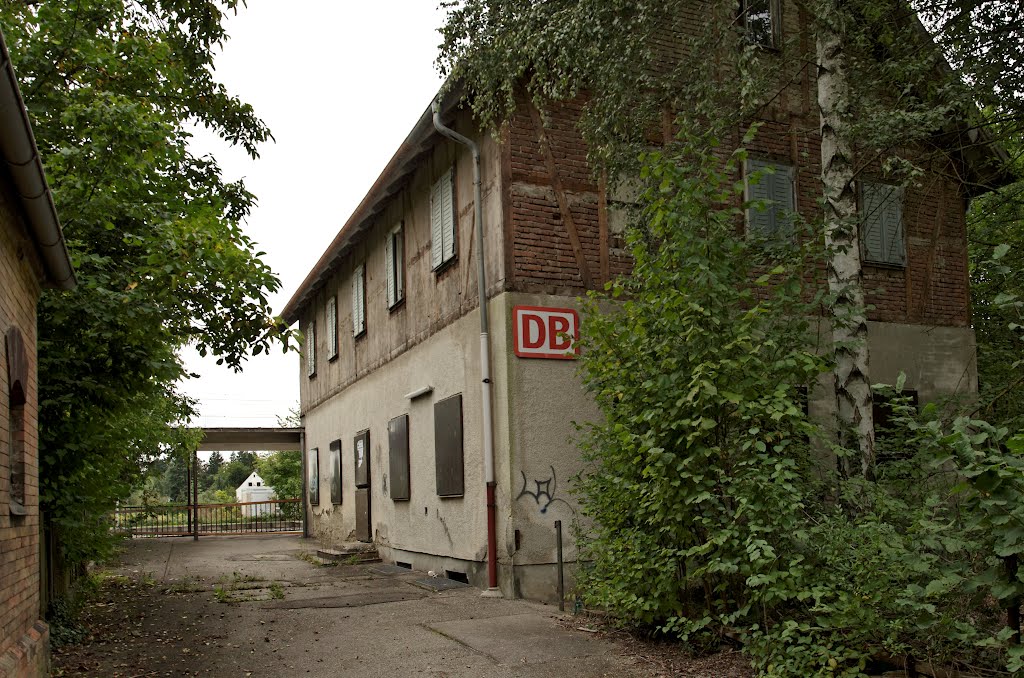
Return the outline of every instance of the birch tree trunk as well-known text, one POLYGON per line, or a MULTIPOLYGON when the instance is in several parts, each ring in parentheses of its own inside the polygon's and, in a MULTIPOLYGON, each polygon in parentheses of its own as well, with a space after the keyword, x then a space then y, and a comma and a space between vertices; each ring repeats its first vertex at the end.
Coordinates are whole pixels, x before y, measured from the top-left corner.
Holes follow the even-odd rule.
MULTIPOLYGON (((821 178, 824 198, 824 223, 828 284, 832 299, 831 316, 835 365, 835 388, 841 443, 859 452, 861 474, 871 479, 874 474, 875 457, 866 312, 862 282, 857 207, 853 181, 853 159, 849 134, 850 88, 845 69, 842 10, 836 0, 821 2, 816 45, 818 62, 817 97, 820 115, 821 152, 822 156, 821 178)), ((849 461, 843 460, 843 471, 850 473, 849 461)))

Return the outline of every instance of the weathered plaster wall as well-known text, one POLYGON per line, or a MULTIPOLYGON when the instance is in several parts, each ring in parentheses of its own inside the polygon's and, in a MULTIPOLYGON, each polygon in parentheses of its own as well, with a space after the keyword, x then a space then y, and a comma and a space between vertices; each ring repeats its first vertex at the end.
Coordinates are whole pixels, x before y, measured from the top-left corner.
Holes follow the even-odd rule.
MULTIPOLYGON (((306 375, 305 355, 300 366, 300 400, 303 413, 318 406, 363 377, 473 310, 478 304, 477 262, 471 155, 462 147, 446 139, 424 157, 404 188, 393 196, 347 257, 337 263, 335 272, 302 313, 301 329, 307 332, 310 320, 316 319, 316 374, 311 378, 306 375), (433 183, 455 163, 457 259, 436 273, 431 268, 430 190, 433 183), (402 222, 405 235, 405 301, 391 310, 387 306, 385 270, 385 239, 390 229, 402 222), (352 271, 361 263, 366 263, 366 333, 359 338, 353 336, 352 309, 352 271), (329 361, 326 313, 327 299, 337 296, 338 358, 329 361)), ((504 287, 504 269, 498 147, 492 136, 473 134, 462 115, 455 127, 465 134, 476 136, 481 144, 485 252, 489 295, 495 294, 504 287)))
MULTIPOLYGON (((371 511, 374 539, 384 559, 411 562, 418 569, 453 569, 482 577, 486 551, 485 487, 481 435, 481 390, 479 376, 479 314, 474 310, 403 353, 305 414, 307 450, 319 448, 321 461, 320 505, 312 507, 313 518, 312 533, 325 544, 336 546, 355 539, 354 435, 363 430, 370 430, 371 470, 371 511), (435 479, 433 403, 461 392, 463 398, 464 496, 457 498, 437 497, 435 479), (403 414, 409 414, 410 501, 393 501, 388 494, 388 421, 403 414), (332 506, 326 466, 330 441, 342 440, 342 504, 332 506), (433 393, 411 400, 403 396, 429 384, 433 393)), ((502 387, 507 379, 505 362, 496 358, 493 368, 495 391, 494 416, 497 478, 507 477, 507 400, 502 387)), ((492 355, 498 358, 507 352, 501 296, 489 304, 492 320, 492 355)), ((508 484, 498 482, 498 534, 502 536, 509 513, 508 484)))

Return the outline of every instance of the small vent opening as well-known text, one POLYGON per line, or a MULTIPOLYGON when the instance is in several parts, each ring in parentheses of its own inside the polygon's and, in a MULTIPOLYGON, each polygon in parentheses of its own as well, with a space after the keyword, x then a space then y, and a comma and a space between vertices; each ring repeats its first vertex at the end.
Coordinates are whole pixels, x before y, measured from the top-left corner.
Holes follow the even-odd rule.
POLYGON ((409 563, 399 561, 395 561, 395 565, 406 569, 412 569, 412 565, 409 563))
POLYGON ((449 579, 460 582, 465 584, 469 583, 468 577, 466 573, 459 572, 450 570, 446 570, 446 577, 449 579))

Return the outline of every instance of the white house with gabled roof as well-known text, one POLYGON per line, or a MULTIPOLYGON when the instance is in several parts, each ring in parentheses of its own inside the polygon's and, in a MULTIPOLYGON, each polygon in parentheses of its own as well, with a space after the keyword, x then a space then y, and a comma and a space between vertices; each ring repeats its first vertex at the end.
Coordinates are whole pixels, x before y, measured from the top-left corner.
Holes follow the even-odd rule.
MULTIPOLYGON (((247 504, 255 502, 265 502, 277 498, 274 488, 267 485, 260 475, 254 470, 236 489, 236 502, 247 504)), ((249 516, 262 515, 272 510, 270 504, 256 504, 242 507, 242 515, 249 516)))

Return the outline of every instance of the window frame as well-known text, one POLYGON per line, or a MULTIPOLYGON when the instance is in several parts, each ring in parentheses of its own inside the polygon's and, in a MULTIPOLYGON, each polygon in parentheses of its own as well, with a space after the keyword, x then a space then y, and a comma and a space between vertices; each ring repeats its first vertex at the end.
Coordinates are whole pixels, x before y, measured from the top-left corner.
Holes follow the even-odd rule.
POLYGON ((355 267, 352 276, 352 309, 353 337, 357 339, 364 337, 367 333, 366 310, 366 267, 364 261, 355 267))
POLYGON ((338 359, 339 349, 337 313, 337 296, 333 295, 328 298, 325 310, 327 330, 328 338, 327 336, 328 360, 330 362, 338 359))
POLYGON ((319 450, 318 446, 309 450, 307 465, 308 499, 311 506, 318 506, 320 503, 320 495, 319 450))
POLYGON ((306 374, 308 378, 314 378, 316 374, 316 318, 310 320, 305 335, 304 347, 306 362, 306 374))
POLYGON ((385 246, 385 268, 386 304, 389 310, 393 311, 402 305, 405 299, 405 269, 404 222, 400 222, 387 232, 385 246))
POLYGON ((797 194, 796 187, 797 167, 788 163, 757 157, 749 157, 744 164, 744 197, 746 204, 758 200, 766 200, 769 204, 766 213, 750 205, 744 210, 746 235, 779 240, 792 238, 795 230, 792 218, 784 219, 785 223, 777 223, 779 212, 797 213, 797 194), (775 206, 782 202, 774 196, 772 190, 784 176, 787 180, 789 203, 775 206), (757 215, 768 213, 773 223, 768 229, 756 224, 757 215), (761 186, 764 180, 768 180, 767 197, 754 195, 754 186, 761 186), (761 172, 761 181, 752 184, 749 177, 756 172, 761 172), (769 173, 766 169, 773 168, 769 173))
POLYGON ((748 10, 752 0, 739 0, 738 13, 738 18, 742 26, 745 40, 750 44, 755 45, 763 49, 774 51, 780 51, 782 42, 782 0, 762 0, 768 3, 768 17, 770 24, 770 30, 771 42, 767 43, 757 38, 751 28, 748 19, 748 10))
POLYGON ((431 266, 434 273, 439 273, 458 260, 458 229, 457 208, 455 192, 455 167, 454 163, 431 185, 430 196, 431 255, 431 266), (450 221, 445 220, 445 205, 443 199, 446 195, 450 201, 448 208, 450 221), (446 234, 450 242, 450 252, 446 244, 446 234), (441 248, 436 247, 440 238, 441 248))
POLYGON ((862 262, 876 266, 904 269, 907 265, 906 231, 903 210, 905 195, 903 187, 883 182, 867 181, 859 181, 857 194, 859 223, 859 243, 862 262), (878 218, 877 226, 881 231, 880 242, 881 258, 872 258, 867 241, 870 221, 878 218), (878 190, 883 187, 891 189, 879 204, 877 212, 868 213, 868 199, 866 192, 878 190), (886 219, 888 208, 894 209, 896 213, 895 234, 890 234, 886 219), (887 253, 892 251, 891 245, 897 243, 899 247, 895 257, 887 253))

